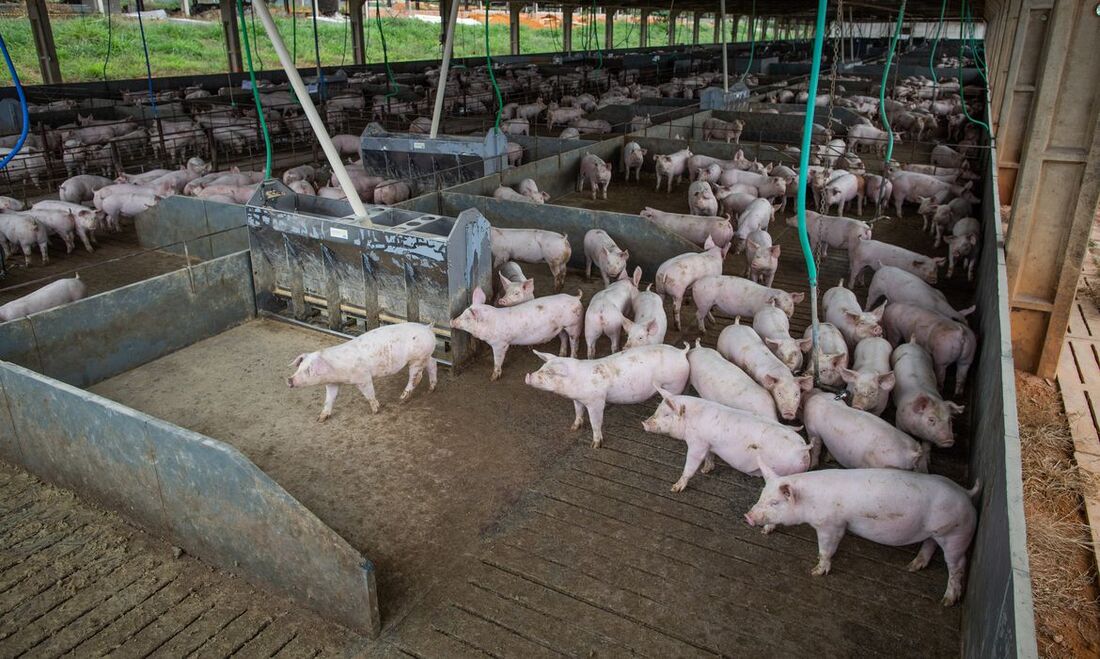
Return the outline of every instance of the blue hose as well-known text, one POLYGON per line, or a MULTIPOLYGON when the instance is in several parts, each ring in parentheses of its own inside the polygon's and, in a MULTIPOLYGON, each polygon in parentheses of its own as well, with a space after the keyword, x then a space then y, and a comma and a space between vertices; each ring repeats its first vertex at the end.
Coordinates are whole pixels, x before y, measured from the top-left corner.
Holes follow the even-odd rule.
POLYGON ((148 91, 152 110, 155 117, 160 115, 159 113, 155 98, 153 79, 151 75, 151 68, 149 52, 145 33, 142 20, 143 6, 139 6, 137 13, 140 35, 142 43, 147 73, 148 91))
POLYGON ((20 102, 22 114, 22 126, 20 136, 13 148, 0 162, 0 169, 4 169, 19 152, 23 146, 28 136, 30 127, 29 116, 29 109, 23 87, 20 81, 2 35, 0 35, 0 49, 10 74, 20 102))

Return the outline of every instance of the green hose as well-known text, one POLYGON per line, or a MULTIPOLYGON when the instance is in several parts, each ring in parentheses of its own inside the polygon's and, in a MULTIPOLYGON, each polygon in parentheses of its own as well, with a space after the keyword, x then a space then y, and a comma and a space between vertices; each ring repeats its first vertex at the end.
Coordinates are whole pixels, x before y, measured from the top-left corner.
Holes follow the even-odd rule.
POLYGON ((272 146, 261 102, 252 60, 248 34, 247 24, 244 11, 243 0, 237 0, 238 9, 243 37, 246 60, 249 71, 253 98, 258 115, 266 150, 265 163, 265 179, 271 179, 272 165, 272 146))
POLYGON ((390 85, 390 91, 383 97, 387 101, 398 93, 397 85, 388 58, 387 45, 380 15, 380 7, 379 0, 375 0, 376 4, 376 21, 379 33, 383 53, 384 65, 390 85))
POLYGON ((968 32, 967 43, 975 62, 975 66, 986 85, 988 86, 988 82, 986 65, 978 50, 976 40, 974 36, 975 32, 975 27, 970 7, 965 0, 963 0, 963 6, 965 21, 964 26, 968 26, 968 32))
POLYGON ((902 0, 896 22, 880 86, 879 102, 880 116, 888 136, 888 144, 884 163, 887 168, 891 160, 894 143, 894 134, 885 110, 885 90, 902 25, 907 0, 902 0))
POLYGON ((991 130, 988 124, 983 121, 974 118, 969 114, 968 107, 965 96, 963 92, 964 88, 962 74, 963 45, 960 40, 960 45, 958 61, 958 74, 960 88, 959 92, 961 104, 964 115, 968 121, 983 128, 987 134, 991 134, 991 130))
POLYGON ((939 87, 939 77, 935 70, 934 61, 936 52, 941 38, 943 27, 947 0, 943 0, 939 20, 937 27, 935 40, 930 53, 928 62, 930 74, 935 88, 939 87))
POLYGON ((495 121, 494 128, 499 131, 503 106, 501 91, 496 81, 491 58, 490 43, 489 38, 490 34, 489 25, 489 12, 490 2, 486 1, 485 6, 485 22, 484 26, 485 46, 485 55, 489 76, 494 89, 497 107, 497 111, 495 121))
POLYGON ((752 10, 749 33, 751 38, 750 53, 750 57, 745 72, 741 77, 742 80, 747 77, 751 70, 754 58, 755 45, 756 39, 755 29, 756 13, 756 0, 752 0, 752 10))
POLYGON ((598 58, 598 63, 596 70, 602 69, 603 63, 602 52, 599 41, 598 28, 596 25, 597 19, 597 12, 595 0, 593 0, 592 9, 592 20, 593 30, 598 58))

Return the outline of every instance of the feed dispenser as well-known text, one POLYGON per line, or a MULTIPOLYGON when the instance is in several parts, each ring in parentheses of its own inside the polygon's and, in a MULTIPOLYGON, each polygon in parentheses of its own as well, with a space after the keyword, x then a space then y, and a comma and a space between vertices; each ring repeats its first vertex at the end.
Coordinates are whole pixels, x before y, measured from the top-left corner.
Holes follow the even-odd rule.
POLYGON ((356 218, 347 201, 297 194, 276 179, 262 182, 246 207, 256 303, 260 312, 350 336, 387 324, 409 321, 433 324, 439 343, 435 357, 456 367, 473 357, 471 338, 463 332, 450 333, 449 321, 469 306, 474 288, 492 289, 492 260, 488 222, 477 209, 467 209, 454 218, 381 206, 367 206, 366 218, 356 218))
POLYGON ((361 137, 361 154, 363 167, 367 174, 392 179, 401 179, 410 182, 416 192, 432 191, 499 172, 508 166, 506 154, 508 140, 498 128, 490 129, 484 137, 474 136, 439 135, 433 138, 422 134, 387 132, 377 123, 367 125, 361 137))

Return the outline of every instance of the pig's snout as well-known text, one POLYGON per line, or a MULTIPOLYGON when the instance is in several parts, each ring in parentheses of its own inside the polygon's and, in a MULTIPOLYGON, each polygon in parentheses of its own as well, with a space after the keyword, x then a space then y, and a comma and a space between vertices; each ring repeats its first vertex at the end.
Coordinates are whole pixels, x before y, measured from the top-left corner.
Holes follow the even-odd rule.
POLYGON ((743 515, 745 520, 749 526, 754 527, 756 526, 756 522, 753 516, 751 510, 743 515))
POLYGON ((526 385, 531 385, 532 383, 532 374, 528 373, 529 374, 525 374, 525 378, 524 381, 526 385))

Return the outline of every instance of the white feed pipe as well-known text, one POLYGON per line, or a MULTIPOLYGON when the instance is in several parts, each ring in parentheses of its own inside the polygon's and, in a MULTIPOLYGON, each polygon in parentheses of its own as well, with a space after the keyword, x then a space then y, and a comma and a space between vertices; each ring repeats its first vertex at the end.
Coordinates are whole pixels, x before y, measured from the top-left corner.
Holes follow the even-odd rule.
POLYGON ((438 88, 434 106, 430 135, 431 140, 437 137, 449 72, 450 61, 452 54, 457 15, 458 0, 450 0, 451 4, 446 28, 444 49, 439 78, 438 88))
POLYGON ((280 35, 264 0, 253 0, 252 4, 254 9, 259 16, 291 85, 324 152, 357 219, 364 221, 367 225, 371 224, 363 203, 319 115, 280 35))
POLYGON ((726 16, 725 5, 725 0, 721 0, 720 5, 720 14, 718 18, 720 26, 722 45, 722 66, 723 74, 724 92, 728 94, 729 90, 728 62, 727 49, 727 39, 725 31, 725 20, 726 16))

